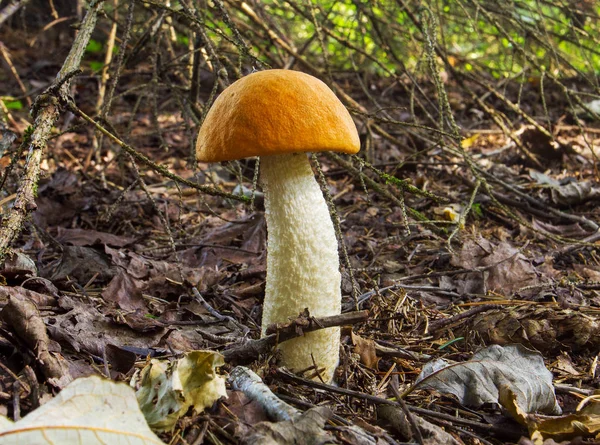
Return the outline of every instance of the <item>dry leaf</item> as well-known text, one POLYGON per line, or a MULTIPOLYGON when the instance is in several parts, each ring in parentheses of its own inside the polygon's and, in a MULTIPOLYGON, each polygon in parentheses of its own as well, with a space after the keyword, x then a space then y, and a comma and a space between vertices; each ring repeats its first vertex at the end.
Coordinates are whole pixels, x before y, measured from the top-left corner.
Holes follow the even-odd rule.
POLYGON ((328 407, 317 407, 308 410, 297 417, 291 420, 276 422, 262 422, 253 427, 247 435, 242 440, 244 444, 269 445, 319 445, 329 443, 333 443, 331 435, 324 430, 324 425, 327 420, 332 414, 328 407))
POLYGON ((29 414, 15 424, 0 415, 0 444, 5 445, 50 445, 54 444, 69 445, 79 444, 84 445, 126 444, 133 445, 164 444, 150 429, 140 410, 133 390, 125 384, 112 382, 95 376, 75 380, 59 393, 56 397, 29 414))
POLYGON ((45 324, 39 313, 37 306, 24 292, 11 292, 7 304, 0 313, 0 317, 9 325, 19 338, 23 340, 35 354, 37 361, 45 376, 52 385, 61 388, 65 387, 72 379, 69 372, 67 361, 59 354, 51 352, 49 345, 50 341, 45 324))
POLYGON ((581 182, 571 182, 552 189, 551 191, 552 201, 558 205, 567 206, 579 204, 591 200, 596 200, 600 198, 600 188, 593 186, 591 182, 587 181, 583 181, 581 182))
POLYGON ((377 369, 377 366, 380 359, 376 354, 376 346, 374 341, 370 339, 365 339, 354 333, 352 333, 351 336, 354 347, 354 352, 360 356, 360 360, 363 364, 369 368, 373 369, 377 369))
POLYGON ((216 368, 224 364, 223 358, 219 353, 208 351, 191 351, 175 362, 171 362, 154 359, 142 370, 138 389, 136 393, 141 408, 149 424, 157 431, 168 431, 174 428, 179 418, 186 414, 189 408, 193 407, 197 413, 201 412, 221 397, 227 397, 225 386, 225 379, 216 373, 216 368))
POLYGON ((415 384, 416 387, 429 388, 456 396, 461 404, 478 407, 486 403, 499 403, 499 389, 507 385, 517 396, 519 406, 524 413, 539 412, 553 414, 560 414, 561 410, 556 400, 552 383, 552 373, 546 369, 541 355, 520 345, 510 345, 505 347, 494 345, 477 352, 468 362, 451 364, 442 359, 432 361, 425 365, 415 384))
POLYGON ((104 244, 117 247, 123 247, 133 242, 134 238, 119 236, 108 233, 88 229, 74 228, 75 229, 61 227, 59 226, 57 230, 56 240, 64 244, 70 244, 76 246, 92 246, 100 244, 104 244))
POLYGON ((460 293, 484 293, 488 291, 498 291, 504 295, 509 296, 522 287, 536 285, 539 281, 539 274, 527 258, 508 242, 502 242, 496 245, 481 237, 466 241, 459 252, 452 257, 451 264, 457 267, 468 269, 485 268, 484 272, 475 272, 467 275, 455 283, 460 293), (469 283, 471 288, 464 289, 463 282, 469 283), (479 282, 479 288, 475 287, 479 282))
POLYGON ((593 403, 587 406, 582 410, 576 413, 562 416, 547 416, 535 414, 529 414, 523 411, 519 406, 518 401, 518 397, 512 389, 508 387, 503 387, 500 392, 500 402, 518 422, 528 427, 531 438, 535 440, 539 439, 540 444, 543 439, 551 438, 559 440, 567 440, 582 436, 587 437, 600 433, 600 403, 593 403))

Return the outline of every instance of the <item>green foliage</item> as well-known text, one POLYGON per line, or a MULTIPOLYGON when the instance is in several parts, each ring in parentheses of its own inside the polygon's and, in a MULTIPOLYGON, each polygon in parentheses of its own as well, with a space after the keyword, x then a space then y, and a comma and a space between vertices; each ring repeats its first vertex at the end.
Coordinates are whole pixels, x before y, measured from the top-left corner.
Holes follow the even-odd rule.
POLYGON ((471 207, 471 214, 475 216, 477 218, 481 218, 484 216, 483 213, 482 207, 480 203, 474 203, 471 207))
POLYGON ((189 43, 189 37, 183 34, 179 33, 176 35, 176 39, 177 43, 183 45, 183 46, 187 46, 189 43))
MULTIPOLYGON (((597 48, 600 32, 600 20, 594 19, 594 15, 600 15, 600 3, 583 12, 579 18, 572 4, 564 0, 547 1, 533 0, 507 0, 500 2, 486 2, 470 0, 439 0, 425 3, 420 8, 412 2, 378 0, 312 0, 308 2, 281 2, 277 0, 265 0, 262 6, 277 28, 284 30, 284 35, 292 37, 295 48, 304 48, 303 54, 321 63, 324 58, 335 69, 369 71, 390 75, 399 74, 408 69, 424 69, 423 59, 425 9, 429 10, 438 22, 436 44, 446 60, 437 61, 451 64, 453 69, 460 71, 486 71, 499 78, 514 75, 526 71, 535 77, 545 71, 564 76, 574 75, 579 72, 589 73, 600 72, 600 52, 597 48), (330 32, 321 31, 326 55, 316 33, 315 22, 330 32)), ((227 27, 218 20, 214 26, 228 35, 227 27)), ((581 2, 583 6, 590 8, 589 3, 581 2)), ((264 48, 257 48, 257 52, 264 52, 264 48)))
POLYGON ((92 71, 97 72, 101 71, 104 66, 104 64, 103 62, 95 61, 91 61, 90 60, 89 65, 92 71))
POLYGON ((20 110, 24 107, 23 103, 19 100, 9 99, 3 99, 4 106, 8 109, 11 110, 20 110))
POLYGON ((86 52, 87 52, 91 54, 97 54, 102 52, 103 48, 103 43, 93 39, 90 39, 87 46, 86 47, 86 52))
POLYGON ((34 130, 34 127, 30 125, 24 130, 23 139, 24 140, 29 141, 34 130))
POLYGON ((458 342, 463 341, 464 341, 464 337, 459 337, 455 338, 446 342, 440 346, 439 345, 438 350, 443 350, 448 347, 458 342))

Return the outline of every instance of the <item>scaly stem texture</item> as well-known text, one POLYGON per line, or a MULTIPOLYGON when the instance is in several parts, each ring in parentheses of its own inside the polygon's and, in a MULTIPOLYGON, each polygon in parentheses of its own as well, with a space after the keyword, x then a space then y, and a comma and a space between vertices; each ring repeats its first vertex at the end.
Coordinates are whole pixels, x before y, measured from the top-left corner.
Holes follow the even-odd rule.
MULTIPOLYGON (((261 181, 265 196, 265 212, 268 230, 267 284, 263 308, 262 335, 269 324, 286 322, 297 317, 306 307, 311 315, 319 317, 339 314, 341 310, 341 280, 337 240, 326 202, 315 178, 305 153, 268 156, 261 157, 261 181)), ((282 364, 296 372, 313 366, 313 359, 319 368, 326 368, 321 377, 326 381, 330 381, 339 359, 339 328, 330 328, 308 333, 301 337, 284 342, 278 346, 282 353, 282 364)))

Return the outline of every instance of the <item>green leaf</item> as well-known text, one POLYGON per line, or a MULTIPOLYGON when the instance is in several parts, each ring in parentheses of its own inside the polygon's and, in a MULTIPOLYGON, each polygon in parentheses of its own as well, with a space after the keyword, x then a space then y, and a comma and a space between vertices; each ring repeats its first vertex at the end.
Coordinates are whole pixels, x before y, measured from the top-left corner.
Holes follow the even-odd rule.
POLYGON ((483 211, 480 203, 474 203, 471 207, 471 211, 476 217, 480 218, 484 216, 483 213, 483 211))
POLYGON ((23 107, 23 103, 19 100, 4 99, 3 102, 6 108, 10 110, 21 110, 23 107))
POLYGON ((94 61, 90 61, 89 63, 92 70, 92 71, 97 72, 101 71, 104 66, 104 63, 102 62, 94 61))
POLYGON ((101 52, 103 48, 103 44, 100 42, 93 39, 90 39, 87 46, 86 47, 86 52, 93 53, 91 54, 96 54, 101 52))
POLYGON ((189 37, 185 35, 181 34, 177 34, 176 38, 178 43, 183 45, 186 46, 189 44, 189 37))

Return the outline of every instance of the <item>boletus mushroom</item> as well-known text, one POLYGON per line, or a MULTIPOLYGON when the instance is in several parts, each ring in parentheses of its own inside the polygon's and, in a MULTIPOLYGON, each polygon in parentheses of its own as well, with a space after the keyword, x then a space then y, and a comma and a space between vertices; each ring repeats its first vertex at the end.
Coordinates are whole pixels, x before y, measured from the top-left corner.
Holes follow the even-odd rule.
MULTIPOLYGON (((331 151, 353 154, 359 151, 360 143, 356 127, 348 111, 325 83, 307 74, 289 70, 268 70, 253 73, 235 82, 223 91, 211 107, 200 130, 196 147, 198 161, 205 162, 234 160, 256 156, 260 156, 260 181, 264 194, 268 237, 266 290, 263 308, 262 335, 269 324, 289 322, 307 308, 312 316, 319 317, 341 314, 341 280, 337 240, 326 201, 316 180, 306 153, 310 152, 331 151)), ((279 344, 283 365, 297 372, 315 365, 324 369, 320 377, 329 382, 339 361, 340 328, 327 328, 279 344)))

